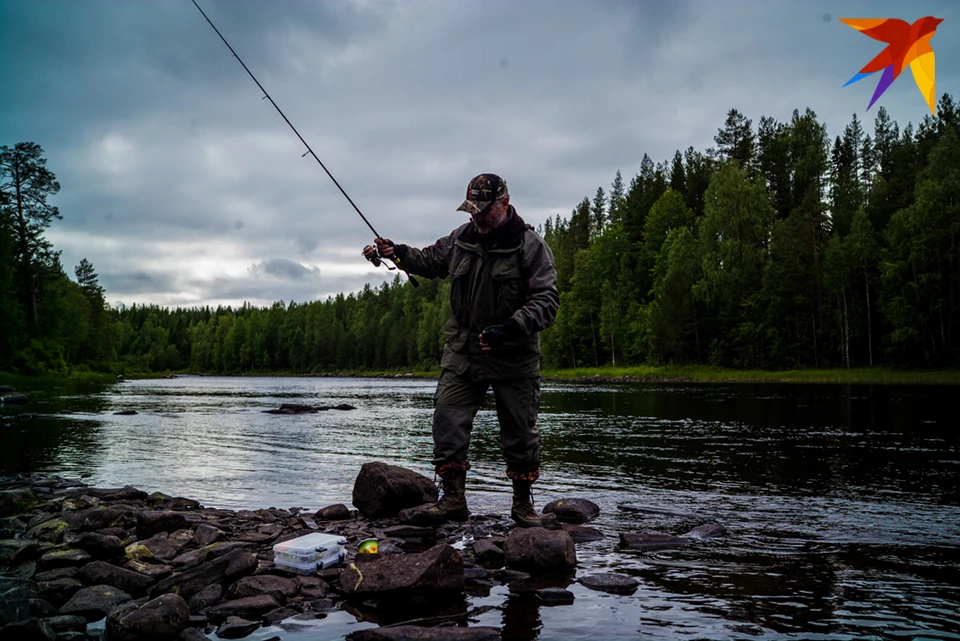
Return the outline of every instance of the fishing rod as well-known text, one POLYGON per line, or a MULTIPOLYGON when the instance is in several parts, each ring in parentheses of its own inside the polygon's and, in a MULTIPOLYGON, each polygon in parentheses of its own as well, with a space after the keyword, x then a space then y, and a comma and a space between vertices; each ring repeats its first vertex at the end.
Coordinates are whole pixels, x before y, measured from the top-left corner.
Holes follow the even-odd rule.
MULTIPOLYGON (((315 153, 265 89, 245 64, 195 0, 191 0, 196 7, 252 79, 288 125, 294 132, 307 150, 301 157, 311 155, 319 164, 378 239, 382 239, 381 235, 377 232, 343 188, 315 153)), ((379 266, 380 262, 383 257, 378 254, 375 247, 369 246, 363 250, 364 257, 371 261, 375 266, 379 266)), ((407 274, 410 281, 414 286, 418 286, 418 282, 412 275, 407 274)), ((400 259, 393 255, 389 260, 399 266, 400 259)))

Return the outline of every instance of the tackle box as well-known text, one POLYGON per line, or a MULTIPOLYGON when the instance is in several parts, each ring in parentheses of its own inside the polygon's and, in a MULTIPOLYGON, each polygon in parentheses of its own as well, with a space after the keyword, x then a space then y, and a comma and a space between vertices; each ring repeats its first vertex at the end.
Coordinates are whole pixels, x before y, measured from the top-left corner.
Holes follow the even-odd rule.
POLYGON ((343 561, 346 555, 344 547, 347 538, 341 536, 321 533, 313 533, 273 545, 274 563, 277 568, 284 569, 300 574, 311 574, 317 570, 335 565, 343 561))
POLYGON ((340 551, 316 561, 302 563, 275 558, 274 565, 277 568, 301 575, 309 575, 314 573, 318 570, 337 565, 343 562, 346 555, 346 551, 342 549, 340 551))

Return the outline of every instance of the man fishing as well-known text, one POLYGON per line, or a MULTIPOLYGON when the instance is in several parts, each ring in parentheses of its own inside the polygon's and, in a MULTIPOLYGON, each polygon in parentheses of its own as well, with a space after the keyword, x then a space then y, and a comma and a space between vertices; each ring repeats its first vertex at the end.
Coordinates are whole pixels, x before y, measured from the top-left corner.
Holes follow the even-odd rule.
POLYGON ((469 515, 465 494, 466 473, 470 468, 468 449, 473 420, 489 388, 493 389, 500 429, 500 438, 507 476, 513 483, 512 519, 521 527, 541 526, 541 520, 533 505, 530 488, 540 475, 541 436, 537 424, 540 393, 540 332, 553 325, 559 305, 556 266, 550 247, 519 215, 511 203, 505 180, 489 172, 472 178, 459 210, 468 213, 471 220, 422 250, 376 237, 377 252, 388 259, 399 258, 398 267, 406 272, 428 278, 452 276, 451 315, 444 328, 446 339, 440 364, 442 370, 434 398, 433 434, 435 470, 442 480, 440 501, 422 506, 414 512, 414 522, 429 524, 466 520, 469 515))

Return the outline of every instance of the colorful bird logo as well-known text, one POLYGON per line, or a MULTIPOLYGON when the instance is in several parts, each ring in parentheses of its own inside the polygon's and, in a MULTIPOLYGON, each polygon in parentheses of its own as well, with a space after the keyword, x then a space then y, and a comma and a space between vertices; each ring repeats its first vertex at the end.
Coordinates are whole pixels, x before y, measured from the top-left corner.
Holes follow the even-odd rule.
POLYGON ((847 82, 844 86, 849 85, 878 71, 883 71, 880 81, 868 106, 867 111, 909 64, 915 81, 931 111, 935 115, 935 57, 930 41, 942 19, 929 16, 916 20, 912 25, 900 19, 862 19, 840 18, 840 21, 875 39, 889 45, 847 82))

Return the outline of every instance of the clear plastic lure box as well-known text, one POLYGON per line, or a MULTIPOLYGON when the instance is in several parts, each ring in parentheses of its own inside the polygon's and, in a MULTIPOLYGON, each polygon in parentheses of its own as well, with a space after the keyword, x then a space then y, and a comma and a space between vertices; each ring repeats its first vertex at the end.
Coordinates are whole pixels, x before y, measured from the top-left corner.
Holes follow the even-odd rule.
POLYGON ((345 556, 344 547, 347 538, 341 536, 322 533, 313 533, 307 535, 279 543, 273 546, 275 565, 283 564, 306 567, 308 565, 327 567, 326 563, 331 559, 336 558, 341 560, 345 556))
POLYGON ((333 566, 343 562, 347 552, 342 548, 337 552, 333 553, 318 560, 302 563, 293 561, 289 561, 279 558, 275 558, 274 562, 275 568, 301 575, 308 575, 312 574, 318 570, 333 566))

